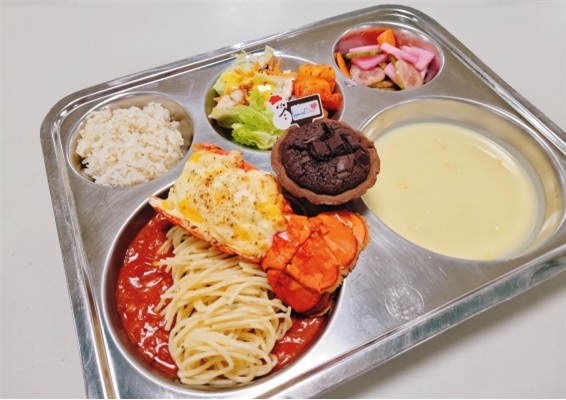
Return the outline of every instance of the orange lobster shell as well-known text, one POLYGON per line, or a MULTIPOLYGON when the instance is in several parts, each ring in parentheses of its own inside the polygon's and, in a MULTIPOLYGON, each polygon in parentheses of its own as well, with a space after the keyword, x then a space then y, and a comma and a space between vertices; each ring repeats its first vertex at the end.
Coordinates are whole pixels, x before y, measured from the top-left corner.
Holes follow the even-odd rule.
POLYGON ((354 267, 360 253, 366 246, 369 241, 369 233, 365 220, 361 215, 347 211, 333 211, 319 214, 313 217, 291 215, 288 228, 275 234, 271 247, 261 262, 262 269, 266 271, 269 282, 280 299, 299 313, 315 315, 324 314, 331 306, 334 293, 354 267))

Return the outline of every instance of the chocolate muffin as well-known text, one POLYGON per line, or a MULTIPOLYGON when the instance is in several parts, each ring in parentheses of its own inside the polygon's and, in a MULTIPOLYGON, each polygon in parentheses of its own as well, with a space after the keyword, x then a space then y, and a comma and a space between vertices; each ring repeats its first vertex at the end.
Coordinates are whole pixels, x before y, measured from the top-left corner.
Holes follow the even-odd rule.
POLYGON ((376 181, 380 168, 380 161, 374 143, 361 132, 354 129, 344 122, 327 119, 322 119, 300 126, 291 126, 274 144, 271 154, 271 164, 282 187, 294 196, 306 199, 314 204, 337 205, 361 197, 376 181))

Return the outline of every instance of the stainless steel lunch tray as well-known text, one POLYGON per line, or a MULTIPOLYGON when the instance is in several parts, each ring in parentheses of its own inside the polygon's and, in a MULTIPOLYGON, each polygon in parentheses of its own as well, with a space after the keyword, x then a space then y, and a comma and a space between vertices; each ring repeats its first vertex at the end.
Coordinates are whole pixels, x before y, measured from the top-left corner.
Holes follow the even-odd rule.
POLYGON ((81 352, 87 397, 109 397, 206 397, 313 397, 355 377, 472 316, 518 294, 566 269, 566 134, 490 70, 446 30, 421 12, 407 7, 386 5, 373 7, 331 18, 291 31, 213 51, 82 90, 59 101, 46 116, 41 128, 41 141, 81 352), (186 143, 211 142, 228 149, 241 149, 248 161, 270 172, 269 152, 245 149, 230 142, 211 125, 206 117, 211 97, 210 88, 221 72, 234 62, 234 53, 262 51, 267 44, 288 60, 335 65, 332 52, 339 38, 354 28, 386 24, 410 32, 438 50, 438 71, 432 81, 414 90, 388 92, 352 85, 336 68, 339 86, 346 100, 339 118, 360 129, 378 130, 405 119, 431 116, 473 124, 481 122, 484 131, 498 131, 496 139, 511 146, 522 157, 538 181, 543 218, 528 247, 504 260, 482 261, 460 260, 429 252, 396 235, 367 209, 362 199, 349 206, 365 215, 370 225, 372 241, 343 285, 326 330, 306 354, 287 368, 242 387, 223 390, 202 390, 184 386, 147 365, 129 343, 122 330, 114 299, 117 271, 123 259, 125 248, 152 214, 147 198, 166 191, 181 172, 182 164, 152 182, 128 188, 111 188, 98 185, 83 177, 74 149, 79 124, 86 114, 105 105, 124 106, 158 99, 182 120, 186 143))

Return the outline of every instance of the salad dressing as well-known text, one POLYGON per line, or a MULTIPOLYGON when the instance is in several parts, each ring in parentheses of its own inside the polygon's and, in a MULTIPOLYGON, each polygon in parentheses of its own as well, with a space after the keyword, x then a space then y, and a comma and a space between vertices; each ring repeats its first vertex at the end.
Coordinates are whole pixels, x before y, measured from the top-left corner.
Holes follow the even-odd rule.
POLYGON ((465 259, 481 259, 486 260, 500 258, 519 250, 529 237, 537 221, 538 216, 538 202, 535 187, 527 172, 516 159, 498 145, 473 131, 462 127, 441 123, 419 123, 402 126, 387 133, 377 139, 376 146, 381 159, 382 167, 377 183, 365 194, 364 199, 368 206, 383 222, 400 235, 412 242, 434 252, 465 259))

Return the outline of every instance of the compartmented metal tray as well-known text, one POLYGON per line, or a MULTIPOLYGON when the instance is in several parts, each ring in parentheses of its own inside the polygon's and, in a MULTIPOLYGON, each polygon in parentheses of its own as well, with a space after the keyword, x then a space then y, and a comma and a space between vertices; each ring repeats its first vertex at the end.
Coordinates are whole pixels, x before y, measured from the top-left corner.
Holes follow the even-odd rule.
POLYGON ((566 134, 498 77, 440 25, 419 11, 401 6, 376 6, 322 21, 295 30, 222 49, 104 83, 72 94, 58 102, 47 115, 41 127, 41 139, 81 352, 87 395, 91 397, 312 397, 361 374, 446 329, 563 271, 566 267, 566 134), (221 72, 233 63, 236 52, 261 52, 268 44, 292 66, 299 62, 334 64, 333 53, 340 39, 353 30, 369 26, 390 26, 437 50, 435 77, 418 89, 390 92, 353 85, 346 77, 337 72, 337 81, 345 102, 339 118, 366 132, 377 132, 398 123, 427 119, 452 121, 474 127, 512 148, 527 165, 538 185, 541 208, 540 222, 526 246, 507 258, 488 261, 470 261, 443 256, 413 245, 389 229, 359 200, 350 205, 368 219, 372 240, 340 290, 338 300, 324 333, 305 355, 283 370, 244 386, 225 390, 198 390, 179 383, 148 366, 129 343, 123 331, 115 303, 116 278, 128 244, 153 213, 147 202, 150 195, 164 192, 180 174, 183 162, 152 182, 128 188, 111 188, 95 184, 83 175, 74 149, 81 120, 92 110, 107 106, 141 105, 154 98, 170 109, 174 117, 181 121, 189 153, 191 143, 207 142, 244 151, 245 159, 270 172, 269 152, 245 149, 232 143, 206 119, 211 102, 211 87, 221 72))

